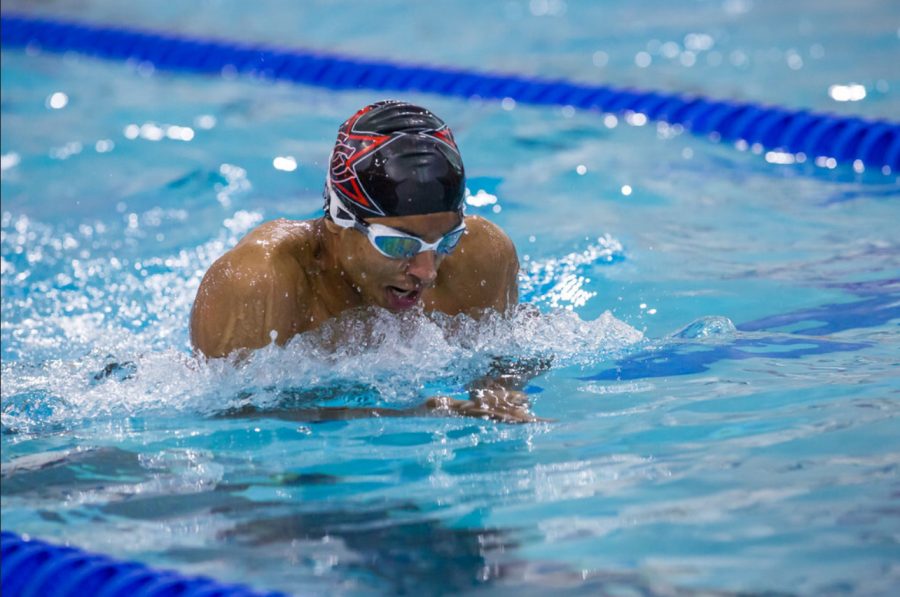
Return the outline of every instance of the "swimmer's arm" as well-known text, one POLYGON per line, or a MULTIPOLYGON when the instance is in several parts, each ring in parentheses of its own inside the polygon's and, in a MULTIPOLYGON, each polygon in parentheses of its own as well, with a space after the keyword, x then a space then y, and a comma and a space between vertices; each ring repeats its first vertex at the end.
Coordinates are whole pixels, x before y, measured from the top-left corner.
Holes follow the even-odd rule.
POLYGON ((546 369, 550 361, 540 360, 511 362, 505 359, 496 359, 489 373, 469 386, 473 394, 472 400, 457 400, 447 397, 432 397, 420 405, 410 408, 313 406, 300 408, 283 408, 263 410, 247 405, 224 412, 218 417, 232 419, 274 419, 315 423, 319 422, 338 421, 366 418, 401 418, 435 416, 451 414, 508 423, 520 423, 544 421, 529 412, 527 396, 522 390, 529 379, 546 369))
POLYGON ((281 255, 257 243, 243 242, 215 262, 203 278, 191 314, 191 340, 194 347, 208 357, 224 357, 237 350, 253 350, 269 344, 274 340, 281 346, 302 329, 301 323, 304 319, 303 299, 306 294, 305 279, 298 263, 289 255, 281 255))
POLYGON ((416 407, 405 408, 316 406, 303 408, 285 408, 270 410, 261 410, 251 406, 245 406, 222 413, 219 417, 233 419, 257 419, 264 418, 308 422, 320 422, 366 418, 399 418, 437 416, 452 414, 507 423, 520 423, 544 421, 530 413, 527 395, 522 391, 527 381, 547 368, 550 362, 542 360, 514 363, 504 359, 496 359, 489 373, 469 386, 471 400, 458 400, 444 396, 432 397, 416 407))
POLYGON ((486 375, 468 384, 469 400, 460 400, 444 396, 434 397, 426 401, 424 407, 434 410, 504 422, 517 423, 544 421, 533 414, 530 409, 530 402, 524 390, 529 381, 549 368, 551 361, 543 359, 520 361, 511 361, 507 359, 495 358, 490 370, 486 375))
POLYGON ((225 418, 244 419, 274 418, 274 419, 313 423, 320 422, 350 420, 364 418, 402 418, 436 416, 450 413, 508 423, 534 422, 543 420, 531 415, 518 396, 509 396, 499 401, 474 405, 468 408, 461 408, 454 406, 454 402, 463 403, 446 397, 435 397, 416 407, 403 409, 376 407, 322 407, 291 409, 271 411, 233 412, 221 415, 225 418))
MULTIPOLYGON (((436 301, 432 307, 452 315, 465 313, 474 318, 480 318, 491 311, 506 312, 518 303, 518 281, 519 263, 514 244, 498 226, 480 217, 472 216, 466 219, 468 230, 456 251, 448 258, 440 271, 443 278, 438 280, 438 284, 454 289, 450 299, 443 302, 436 301)), ((548 368, 545 363, 523 367, 497 360, 488 374, 468 385, 469 400, 460 400, 440 395, 429 399, 422 407, 440 412, 447 412, 505 422, 527 422, 539 420, 530 410, 529 400, 523 389, 529 380, 548 368)))

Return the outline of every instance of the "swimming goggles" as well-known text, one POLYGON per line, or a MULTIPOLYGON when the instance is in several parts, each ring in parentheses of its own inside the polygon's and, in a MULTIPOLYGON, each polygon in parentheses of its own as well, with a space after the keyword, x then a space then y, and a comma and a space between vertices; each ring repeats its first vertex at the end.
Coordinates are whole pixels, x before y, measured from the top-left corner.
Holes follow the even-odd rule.
POLYGON ((392 259, 409 259, 422 252, 433 251, 442 255, 448 255, 455 249, 466 229, 464 218, 459 225, 434 243, 429 243, 420 238, 381 224, 363 222, 359 220, 347 210, 329 184, 327 184, 330 195, 330 211, 331 219, 338 225, 345 228, 354 228, 365 235, 374 248, 383 255, 392 259))
POLYGON ((393 228, 375 223, 362 224, 358 223, 355 228, 366 235, 371 244, 383 255, 393 259, 409 259, 421 252, 433 250, 442 255, 450 254, 458 244, 466 228, 463 221, 459 226, 449 232, 436 242, 429 243, 415 236, 409 235, 393 228))

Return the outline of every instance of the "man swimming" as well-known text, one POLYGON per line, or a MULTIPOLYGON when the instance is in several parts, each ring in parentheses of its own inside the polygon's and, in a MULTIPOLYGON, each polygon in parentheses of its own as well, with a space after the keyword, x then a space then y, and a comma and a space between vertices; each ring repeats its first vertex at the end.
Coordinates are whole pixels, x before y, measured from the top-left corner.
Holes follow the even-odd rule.
MULTIPOLYGON (((500 228, 481 217, 464 215, 465 174, 461 157, 448 125, 426 109, 400 101, 383 101, 362 108, 340 127, 326 177, 324 217, 308 221, 277 220, 259 225, 210 267, 199 287, 191 316, 191 341, 197 350, 208 357, 224 357, 236 351, 254 350, 273 342, 282 345, 295 335, 312 329, 350 309, 373 306, 399 312, 420 306, 425 312, 464 313, 476 319, 490 310, 504 312, 517 303, 518 258, 512 242, 500 228)), ((512 421, 532 420, 523 392, 498 376, 472 387, 469 401, 441 397, 428 400, 426 408, 512 421)))

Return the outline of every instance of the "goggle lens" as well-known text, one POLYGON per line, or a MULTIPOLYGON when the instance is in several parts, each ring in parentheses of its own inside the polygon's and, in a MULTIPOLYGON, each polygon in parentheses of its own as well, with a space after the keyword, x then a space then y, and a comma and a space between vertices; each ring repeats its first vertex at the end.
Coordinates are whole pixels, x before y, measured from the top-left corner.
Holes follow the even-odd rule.
POLYGON ((415 256, 422 245, 417 239, 407 237, 385 236, 378 236, 373 239, 378 249, 391 258, 400 259, 407 259, 415 256))
POLYGON ((452 232, 443 238, 437 248, 437 252, 446 255, 452 252, 458 244, 465 230, 466 229, 459 229, 459 230, 452 232))
POLYGON ((434 243, 428 243, 419 238, 377 223, 363 225, 357 221, 353 223, 357 230, 364 234, 375 248, 384 255, 393 259, 411 259, 420 252, 433 250, 442 255, 448 255, 455 249, 466 229, 464 222, 434 243))

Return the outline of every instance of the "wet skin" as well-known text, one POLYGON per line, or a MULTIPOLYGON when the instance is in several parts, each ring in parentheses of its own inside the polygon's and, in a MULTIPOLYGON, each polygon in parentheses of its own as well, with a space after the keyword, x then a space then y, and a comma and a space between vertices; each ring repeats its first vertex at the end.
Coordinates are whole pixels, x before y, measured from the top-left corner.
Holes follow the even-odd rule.
MULTIPOLYGON (((430 250, 407 259, 391 259, 379 253, 359 230, 342 228, 323 218, 307 221, 276 220, 258 226, 211 266, 201 282, 191 315, 191 339, 195 348, 206 357, 224 357, 236 351, 254 350, 274 341, 281 346, 295 335, 313 329, 346 310, 375 305, 395 312, 421 305, 425 312, 437 311, 453 315, 464 313, 477 319, 489 310, 504 312, 519 301, 516 282, 519 266, 514 246, 500 228, 479 216, 466 217, 467 230, 452 254, 444 256, 430 250)), ((436 396, 408 414, 420 413, 422 409, 452 412, 510 422, 532 421, 523 392, 493 382, 481 384, 470 392, 470 401, 436 396)), ((411 216, 372 218, 366 221, 389 226, 433 243, 458 226, 461 217, 453 211, 411 216)), ((355 415, 390 415, 362 409, 355 415)))

